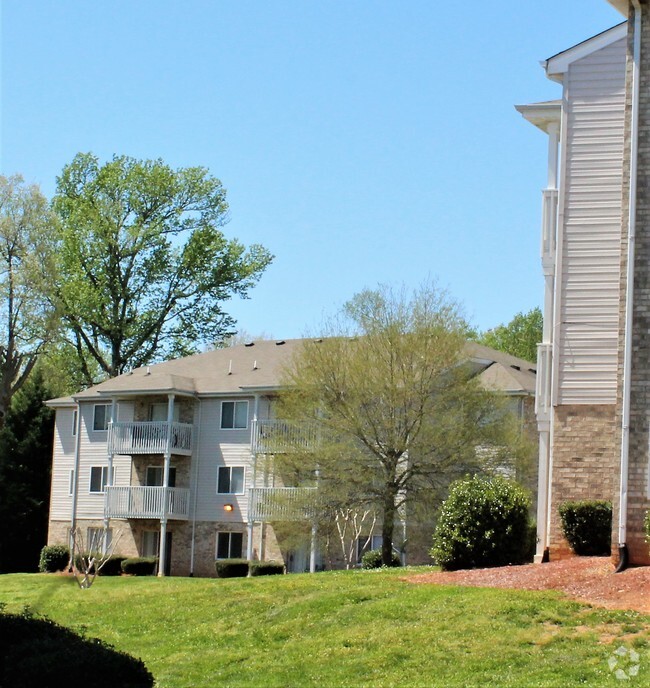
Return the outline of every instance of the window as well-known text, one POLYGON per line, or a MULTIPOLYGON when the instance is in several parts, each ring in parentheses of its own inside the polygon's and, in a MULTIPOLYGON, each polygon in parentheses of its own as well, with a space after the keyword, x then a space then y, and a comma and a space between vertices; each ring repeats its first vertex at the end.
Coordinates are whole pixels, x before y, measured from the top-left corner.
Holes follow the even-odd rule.
POLYGON ((108 428, 108 423, 110 416, 110 404, 97 404, 94 406, 93 429, 95 431, 106 431, 108 428))
POLYGON ((74 470, 70 470, 69 475, 69 495, 72 496, 74 492, 75 475, 75 471, 74 470))
POLYGON ((144 531, 142 541, 142 556, 147 557, 158 556, 159 552, 160 538, 160 530, 155 531, 144 531))
POLYGON ((86 549, 90 552, 99 552, 103 553, 107 552, 111 545, 112 541, 112 528, 107 529, 95 527, 88 527, 87 532, 86 549))
POLYGON ((221 409, 221 429, 243 429, 247 428, 248 410, 248 401, 223 401, 221 409))
MULTIPOLYGON (((148 466, 146 474, 146 486, 163 486, 164 468, 163 466, 148 466)), ((170 465, 169 476, 169 487, 175 487, 176 467, 170 465)))
MULTIPOLYGON (((92 493, 103 493, 108 483, 108 466, 91 466, 90 481, 90 486, 89 491, 92 493)), ((114 476, 114 469, 113 471, 113 478, 114 476)))
MULTIPOLYGON (((150 405, 149 412, 149 421, 166 422, 168 418, 168 403, 164 402, 159 403, 154 403, 150 405)), ((179 422, 180 408, 178 404, 174 404, 173 409, 173 422, 179 422)))
POLYGON ((77 426, 78 412, 76 408, 73 412, 72 423, 72 436, 76 436, 77 432, 77 426))
POLYGON ((357 555, 359 562, 364 554, 369 551, 379 549, 382 547, 383 539, 381 535, 374 535, 370 536, 366 535, 358 538, 357 543, 357 555))
POLYGON ((217 559, 242 558, 243 538, 243 533, 239 532, 219 532, 217 535, 217 548, 216 557, 217 559))
POLYGON ((217 493, 220 494, 244 494, 244 467, 223 467, 219 467, 217 493))

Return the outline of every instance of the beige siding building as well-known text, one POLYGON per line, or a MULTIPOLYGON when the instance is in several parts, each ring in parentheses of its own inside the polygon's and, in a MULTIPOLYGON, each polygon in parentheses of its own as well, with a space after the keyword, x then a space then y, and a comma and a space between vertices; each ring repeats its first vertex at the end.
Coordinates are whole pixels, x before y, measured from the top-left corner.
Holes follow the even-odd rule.
MULTIPOLYGON (((83 536, 93 529, 108 527, 117 553, 129 556, 159 556, 161 574, 213 576, 215 558, 282 559, 289 571, 314 570, 327 564, 316 544, 315 525, 305 518, 289 530, 284 525, 290 511, 282 506, 309 495, 300 488, 285 487, 269 468, 266 456, 283 450, 276 441, 286 426, 274 414, 274 401, 281 387, 282 371, 305 340, 263 341, 212 351, 135 370, 72 396, 47 402, 56 412, 49 533, 49 544, 68 543, 71 528, 80 529, 83 536), (295 537, 296 529, 305 537, 295 537)), ((523 419, 532 405, 535 385, 534 365, 478 345, 468 345, 467 356, 485 387, 507 393, 523 419)), ((418 550, 405 551, 410 561, 427 559, 428 541, 418 550)), ((306 431, 304 441, 312 441, 306 431)))
POLYGON ((649 7, 644 2, 611 1, 628 20, 544 61, 546 76, 562 85, 560 100, 517 107, 525 118, 548 134, 548 183, 543 192, 542 235, 542 266, 545 280, 543 341, 538 352, 537 422, 540 436, 537 561, 568 554, 569 548, 561 533, 558 508, 563 501, 583 499, 609 499, 614 505, 613 550, 618 561, 650 562, 642 528, 643 515, 648 507, 648 413, 650 370, 647 352, 648 270, 650 227, 640 211, 647 193, 648 155, 641 123, 650 118, 643 61, 650 47, 646 34, 650 29, 649 7))

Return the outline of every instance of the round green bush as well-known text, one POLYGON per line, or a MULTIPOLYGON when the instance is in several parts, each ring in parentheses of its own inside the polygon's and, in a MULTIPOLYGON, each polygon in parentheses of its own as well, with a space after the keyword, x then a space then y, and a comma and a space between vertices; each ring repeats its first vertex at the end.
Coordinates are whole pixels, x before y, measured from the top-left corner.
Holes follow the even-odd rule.
MULTIPOLYGON (((382 549, 375 549, 364 553, 361 560, 362 569, 374 569, 382 567, 382 549)), ((396 552, 392 551, 391 567, 397 567, 401 566, 401 560, 399 556, 396 552)))
POLYGON ((529 520, 530 497, 526 491, 516 483, 498 476, 489 478, 474 476, 459 480, 452 484, 447 500, 443 503, 430 552, 435 562, 445 570, 491 567, 525 563, 530 557, 531 528, 529 520))
POLYGON ((68 547, 64 545, 50 545, 42 548, 39 561, 39 571, 50 573, 61 571, 67 567, 70 557, 70 551, 68 547))
POLYGON ((284 564, 280 561, 251 561, 249 565, 249 572, 252 577, 284 574, 284 564))
POLYGON ((612 504, 607 501, 597 500, 566 502, 560 505, 559 510, 564 535, 575 553, 582 556, 602 556, 611 554, 612 522, 612 504))

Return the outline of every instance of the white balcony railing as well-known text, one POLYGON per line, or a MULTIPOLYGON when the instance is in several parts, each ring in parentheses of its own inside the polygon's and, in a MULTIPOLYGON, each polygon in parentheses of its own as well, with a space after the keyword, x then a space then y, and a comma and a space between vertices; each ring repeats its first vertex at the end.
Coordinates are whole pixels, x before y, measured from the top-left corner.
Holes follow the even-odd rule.
POLYGON ((170 424, 164 421, 154 421, 150 422, 116 422, 109 424, 108 443, 110 452, 114 454, 165 454, 169 437, 171 453, 190 456, 192 452, 192 444, 193 426, 189 424, 174 422, 170 424))
POLYGON ((254 521, 290 521, 309 520, 316 498, 316 488, 297 488, 285 487, 283 488, 250 488, 249 493, 249 520, 254 521))
POLYGON ((537 347, 537 366, 536 383, 535 410, 538 421, 545 421, 550 420, 551 414, 551 391, 552 369, 552 344, 548 343, 540 343, 537 347))
POLYGON ((547 188, 543 190, 542 225, 541 255, 543 267, 548 269, 552 269, 555 263, 557 221, 558 199, 558 189, 547 188))
POLYGON ((255 420, 252 425, 252 453, 264 454, 285 453, 293 451, 302 451, 314 449, 318 442, 318 432, 315 425, 307 423, 297 426, 281 420, 255 420))
POLYGON ((189 489, 184 488, 137 486, 130 487, 122 486, 106 487, 105 502, 105 518, 124 518, 161 519, 166 511, 167 518, 181 520, 186 520, 189 515, 189 489))

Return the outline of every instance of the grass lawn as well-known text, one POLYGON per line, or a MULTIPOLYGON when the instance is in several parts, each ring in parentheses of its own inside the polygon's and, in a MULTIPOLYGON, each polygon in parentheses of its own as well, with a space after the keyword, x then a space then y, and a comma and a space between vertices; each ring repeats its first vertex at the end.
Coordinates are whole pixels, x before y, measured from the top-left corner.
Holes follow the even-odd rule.
MULTIPOLYGON (((623 685, 647 685, 650 681, 650 617, 633 612, 605 611, 570 602, 553 593, 414 585, 401 581, 403 570, 334 572, 247 579, 99 578, 90 590, 80 591, 72 578, 43 574, 0 575, 0 600, 12 612, 27 606, 69 627, 84 628, 87 635, 102 638, 119 649, 142 658, 162 688, 230 686, 280 687, 329 686, 427 687, 442 686, 620 686, 607 663, 617 647, 634 648, 640 655, 638 674, 623 685)), ((628 657, 621 658, 619 666, 624 667, 628 657)))

